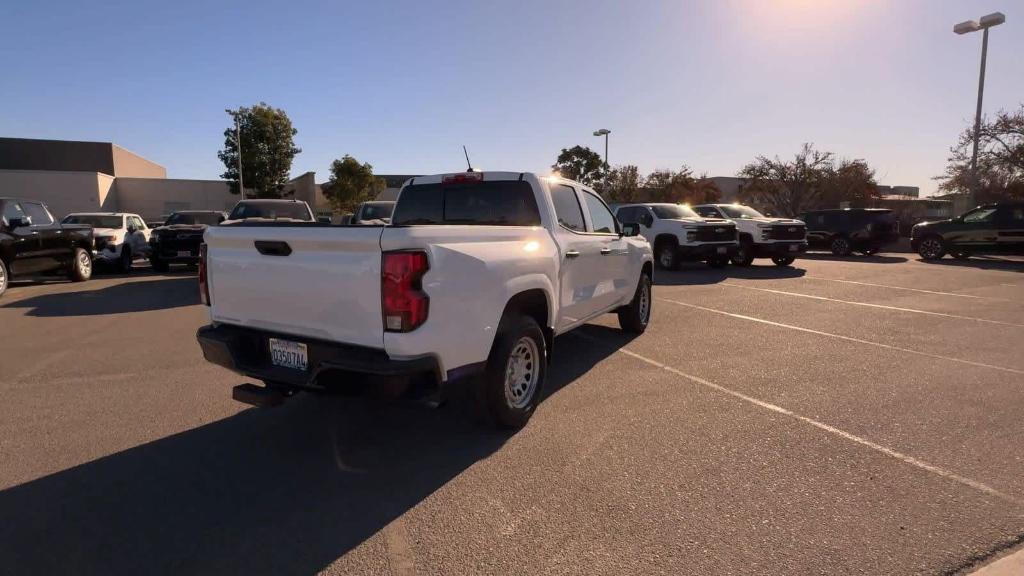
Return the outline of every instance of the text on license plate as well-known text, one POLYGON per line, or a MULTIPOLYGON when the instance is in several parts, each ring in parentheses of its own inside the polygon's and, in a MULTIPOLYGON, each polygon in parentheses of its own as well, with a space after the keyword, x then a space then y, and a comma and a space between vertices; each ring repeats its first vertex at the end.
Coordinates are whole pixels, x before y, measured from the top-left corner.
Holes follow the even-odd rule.
POLYGON ((192 252, 190 251, 178 251, 177 253, 178 257, 188 257, 192 256, 192 252))
POLYGON ((727 252, 727 247, 718 247, 717 249, 717 253, 722 254, 726 254, 727 252))
POLYGON ((306 371, 308 367, 308 357, 306 344, 285 340, 269 338, 269 347, 272 364, 283 367, 306 371))

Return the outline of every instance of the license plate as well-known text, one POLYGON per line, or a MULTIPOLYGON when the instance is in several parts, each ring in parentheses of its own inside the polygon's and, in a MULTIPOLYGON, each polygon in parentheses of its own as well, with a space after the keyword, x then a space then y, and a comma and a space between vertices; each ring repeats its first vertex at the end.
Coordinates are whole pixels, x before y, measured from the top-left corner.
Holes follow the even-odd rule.
POLYGON ((178 257, 190 257, 192 256, 192 252, 190 251, 178 251, 177 254, 178 257))
POLYGON ((795 252, 798 251, 799 247, 796 245, 790 245, 789 247, 789 251, 791 252, 795 252))
POLYGON ((727 252, 727 247, 718 247, 717 249, 717 253, 720 254, 726 254, 727 252))
POLYGON ((308 361, 307 348, 306 344, 285 340, 269 338, 269 346, 272 364, 283 367, 305 371, 308 367, 308 361))

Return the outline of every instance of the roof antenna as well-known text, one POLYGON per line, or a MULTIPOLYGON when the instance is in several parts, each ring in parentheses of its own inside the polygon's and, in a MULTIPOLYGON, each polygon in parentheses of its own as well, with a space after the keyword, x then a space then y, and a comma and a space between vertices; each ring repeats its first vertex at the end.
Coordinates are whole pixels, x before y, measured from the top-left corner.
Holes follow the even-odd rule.
POLYGON ((464 154, 466 158, 468 169, 466 170, 470 173, 475 172, 471 164, 468 154, 468 152, 465 145, 463 145, 464 154))

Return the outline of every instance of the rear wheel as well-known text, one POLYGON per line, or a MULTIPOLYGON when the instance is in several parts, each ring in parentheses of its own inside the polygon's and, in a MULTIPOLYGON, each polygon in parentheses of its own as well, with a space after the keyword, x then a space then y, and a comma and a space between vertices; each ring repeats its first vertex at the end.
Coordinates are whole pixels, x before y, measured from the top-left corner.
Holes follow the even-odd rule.
POLYGON ((678 247, 676 242, 666 240, 659 244, 657 251, 657 258, 658 264, 662 269, 669 270, 675 270, 679 267, 678 254, 678 247))
POLYGON ((744 239, 740 241, 736 255, 732 257, 731 261, 733 265, 743 267, 751 265, 754 259, 754 247, 752 241, 744 239))
POLYGON ((2 296, 6 290, 8 285, 8 280, 9 276, 6 264, 3 260, 0 260, 0 296, 2 296))
POLYGON ((937 236, 930 236, 923 239, 919 245, 918 250, 919 255, 925 260, 937 260, 942 258, 945 254, 945 248, 941 237, 937 236))
POLYGON ((844 236, 837 236, 831 241, 830 248, 833 255, 842 257, 849 256, 852 251, 851 245, 848 239, 844 236))
POLYGON ((487 362, 486 369, 478 385, 478 400, 482 413, 498 427, 508 429, 521 429, 528 422, 540 400, 541 391, 546 379, 547 351, 544 335, 535 320, 529 317, 520 316, 503 319, 487 362))
POLYGON ((650 319, 652 297, 651 290, 651 280, 647 273, 642 273, 633 299, 628 305, 618 310, 618 320, 622 330, 636 334, 641 334, 645 331, 650 319))
POLYGON ((771 258, 773 262, 776 266, 785 267, 790 266, 795 260, 795 258, 791 256, 775 256, 771 258))
POLYGON ((68 274, 69 279, 75 282, 80 282, 85 281, 91 278, 92 270, 92 258, 88 251, 81 248, 75 248, 74 251, 68 274))

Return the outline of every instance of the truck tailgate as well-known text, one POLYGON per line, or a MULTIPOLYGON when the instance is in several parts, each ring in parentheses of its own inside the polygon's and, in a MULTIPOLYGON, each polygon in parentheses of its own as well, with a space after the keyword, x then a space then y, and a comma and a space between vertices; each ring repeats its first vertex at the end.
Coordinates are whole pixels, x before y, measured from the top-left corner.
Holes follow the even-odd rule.
POLYGON ((209 228, 206 234, 208 273, 211 297, 211 316, 214 321, 311 338, 378 348, 383 347, 380 281, 382 227, 268 226, 223 226, 209 228))

